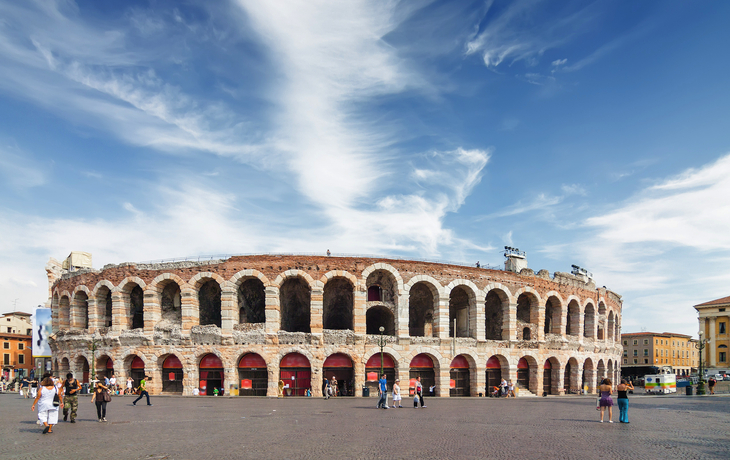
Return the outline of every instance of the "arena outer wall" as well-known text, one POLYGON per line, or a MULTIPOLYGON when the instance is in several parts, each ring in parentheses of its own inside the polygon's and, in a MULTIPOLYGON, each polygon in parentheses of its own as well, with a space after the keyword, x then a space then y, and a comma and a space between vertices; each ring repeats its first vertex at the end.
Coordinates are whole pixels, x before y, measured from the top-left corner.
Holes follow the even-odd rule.
POLYGON ((241 383, 238 364, 244 354, 257 353, 265 362, 267 377, 266 396, 276 396, 282 358, 291 353, 301 354, 310 362, 312 396, 322 395, 323 364, 331 354, 342 354, 351 359, 355 396, 361 396, 366 382, 366 362, 381 352, 379 326, 385 326, 383 351, 394 361, 394 371, 404 389, 414 370, 415 356, 422 367, 424 355, 432 360, 436 396, 448 397, 455 375, 451 364, 468 362, 465 395, 477 396, 498 376, 518 382, 535 394, 578 393, 585 386, 591 394, 602 377, 618 378, 622 349, 620 345, 621 297, 608 289, 596 288, 592 280, 571 274, 523 269, 521 273, 418 261, 350 257, 259 255, 200 262, 107 265, 101 270, 86 269, 64 274, 51 261, 47 266, 54 331, 51 341, 55 369, 64 375, 68 370, 80 377, 90 362, 98 370, 113 369, 120 382, 130 376, 136 356, 144 363, 144 372, 153 378, 148 386, 152 394, 164 392, 163 362, 174 354, 182 365, 181 387, 175 392, 188 395, 201 384, 201 362, 206 355, 215 355, 222 361, 224 386, 241 383), (456 317, 461 323, 456 325, 456 339, 452 331, 456 317))

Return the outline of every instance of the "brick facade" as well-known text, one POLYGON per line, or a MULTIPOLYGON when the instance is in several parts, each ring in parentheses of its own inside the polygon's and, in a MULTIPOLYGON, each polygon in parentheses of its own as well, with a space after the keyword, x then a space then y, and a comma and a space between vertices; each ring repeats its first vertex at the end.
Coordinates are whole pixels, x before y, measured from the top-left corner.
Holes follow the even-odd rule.
POLYGON ((518 382, 520 359, 528 362, 529 390, 536 394, 578 392, 583 383, 593 393, 598 378, 620 376, 621 348, 620 341, 621 297, 575 275, 523 269, 521 273, 415 261, 345 257, 289 256, 260 255, 203 262, 109 265, 100 270, 84 270, 60 275, 49 270, 55 339, 51 341, 56 369, 81 374, 85 362, 92 363, 90 344, 96 338, 95 368, 103 368, 109 358, 120 381, 130 374, 133 357, 142 358, 153 394, 163 390, 162 362, 173 354, 183 363, 182 394, 190 394, 200 381, 199 363, 206 354, 215 354, 223 363, 225 388, 239 382, 238 362, 246 353, 258 353, 267 364, 269 397, 277 394, 281 358, 292 352, 306 356, 311 366, 312 395, 321 395, 322 365, 327 357, 337 352, 352 359, 355 396, 361 395, 365 379, 365 364, 372 355, 380 352, 378 326, 386 328, 384 352, 392 356, 402 386, 408 380, 411 360, 422 353, 432 360, 437 396, 449 396, 451 361, 460 354, 469 362, 469 395, 483 393, 487 384, 486 362, 493 356, 499 360, 502 377, 518 382), (549 388, 542 385, 549 378, 549 388))

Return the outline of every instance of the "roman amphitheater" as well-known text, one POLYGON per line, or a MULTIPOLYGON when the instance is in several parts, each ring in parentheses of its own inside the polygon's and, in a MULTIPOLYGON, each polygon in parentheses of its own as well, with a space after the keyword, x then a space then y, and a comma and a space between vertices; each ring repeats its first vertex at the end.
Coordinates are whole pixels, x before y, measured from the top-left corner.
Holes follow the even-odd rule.
POLYGON ((192 394, 194 389, 209 395, 219 388, 225 395, 276 396, 279 379, 285 382, 284 396, 322 395, 323 378, 337 378, 342 396, 374 396, 375 379, 382 366, 390 384, 399 377, 403 389, 418 376, 438 397, 482 395, 504 378, 517 382, 520 396, 594 392, 598 378, 620 376, 620 330, 622 302, 620 296, 604 287, 599 289, 586 274, 534 272, 518 254, 506 254, 505 270, 385 258, 276 255, 236 256, 220 260, 108 265, 101 269, 63 270, 53 258, 47 266, 54 331, 50 340, 55 370, 64 375, 69 370, 87 382, 93 372, 116 375, 121 381, 149 374, 151 394, 192 394))

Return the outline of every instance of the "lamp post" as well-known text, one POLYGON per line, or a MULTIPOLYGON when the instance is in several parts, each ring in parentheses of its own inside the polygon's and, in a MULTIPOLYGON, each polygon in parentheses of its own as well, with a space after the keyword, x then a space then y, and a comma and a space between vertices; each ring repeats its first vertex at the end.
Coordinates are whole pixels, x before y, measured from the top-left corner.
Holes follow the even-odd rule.
POLYGON ((385 344, 383 335, 385 328, 382 326, 379 327, 380 335, 379 343, 380 349, 380 356, 381 360, 380 373, 381 378, 384 372, 383 355, 383 349, 385 344))
POLYGON ((704 379, 703 364, 702 351, 711 340, 710 338, 703 339, 703 332, 699 330, 699 340, 696 346, 699 351, 699 378, 697 388, 697 395, 705 395, 705 384, 704 379))

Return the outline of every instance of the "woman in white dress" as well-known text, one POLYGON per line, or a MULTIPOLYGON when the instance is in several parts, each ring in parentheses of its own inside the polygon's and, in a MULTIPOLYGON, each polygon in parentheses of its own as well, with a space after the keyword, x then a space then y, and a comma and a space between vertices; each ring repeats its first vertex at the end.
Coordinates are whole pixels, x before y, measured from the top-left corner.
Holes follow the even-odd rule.
POLYGON ((58 417, 59 407, 63 406, 63 398, 54 384, 50 374, 46 374, 43 379, 38 389, 38 393, 31 408, 33 412, 38 405, 38 420, 44 424, 43 434, 52 433, 52 426, 58 423, 58 417), (59 396, 59 406, 53 404, 55 394, 59 396))
POLYGON ((400 388, 399 383, 399 379, 396 379, 394 384, 393 387, 393 408, 396 408, 396 403, 398 408, 402 408, 401 401, 400 388))

